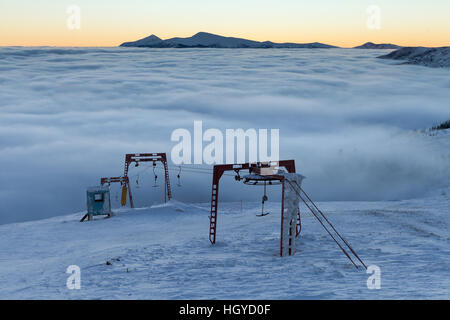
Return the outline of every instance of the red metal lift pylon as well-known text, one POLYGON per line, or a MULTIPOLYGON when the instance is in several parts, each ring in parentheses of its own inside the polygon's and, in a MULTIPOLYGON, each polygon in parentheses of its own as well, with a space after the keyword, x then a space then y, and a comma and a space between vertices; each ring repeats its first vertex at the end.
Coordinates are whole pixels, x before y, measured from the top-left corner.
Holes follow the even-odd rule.
MULTIPOLYGON (((234 171, 238 175, 234 178, 239 181, 240 179, 239 172, 243 170, 248 170, 250 174, 251 174, 262 168, 270 168, 274 166, 274 163, 246 163, 242 164, 233 164, 215 165, 213 171, 211 199, 210 221, 209 239, 212 244, 216 244, 217 221, 219 192, 219 183, 221 178, 226 171, 234 171)), ((283 160, 275 163, 277 168, 285 168, 288 173, 296 173, 295 164, 295 160, 283 160)), ((284 208, 284 177, 282 176, 273 175, 273 177, 282 183, 282 201, 281 214, 283 220, 284 208)), ((296 231, 296 236, 298 236, 301 230, 300 210, 298 213, 296 231)), ((283 234, 283 230, 281 230, 281 234, 283 234)), ((281 247, 280 249, 280 255, 281 253, 281 247)))
POLYGON ((128 176, 129 168, 130 164, 135 163, 138 167, 140 162, 153 162, 154 167, 156 164, 156 162, 160 162, 163 164, 165 173, 165 183, 164 198, 166 203, 168 199, 171 200, 172 196, 169 174, 168 169, 167 158, 166 153, 137 153, 135 154, 126 154, 125 159, 124 173, 123 177, 126 179, 129 198, 130 200, 130 207, 134 209, 134 205, 128 176))

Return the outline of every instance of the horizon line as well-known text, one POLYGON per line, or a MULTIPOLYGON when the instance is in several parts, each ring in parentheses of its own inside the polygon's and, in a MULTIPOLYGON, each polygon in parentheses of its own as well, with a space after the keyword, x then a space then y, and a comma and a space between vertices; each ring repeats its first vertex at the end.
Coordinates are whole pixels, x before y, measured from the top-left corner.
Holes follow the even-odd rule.
MULTIPOLYGON (((341 46, 325 42, 318 41, 306 42, 287 41, 277 42, 269 40, 256 40, 234 36, 226 36, 209 32, 199 31, 190 36, 175 36, 162 38, 153 33, 149 34, 151 35, 144 36, 136 40, 127 40, 124 42, 112 45, 68 45, 46 44, 36 44, 28 45, 24 44, 2 45, 0 43, 0 47, 4 48, 9 47, 47 47, 72 48, 76 47, 81 48, 111 48, 120 47, 122 43, 130 42, 134 42, 153 36, 157 37, 163 41, 171 39, 176 38, 184 39, 189 38, 201 33, 217 36, 225 38, 232 38, 258 42, 262 43, 267 42, 271 42, 277 44, 285 44, 289 43, 296 44, 308 44, 317 43, 332 46, 343 49, 353 49, 360 46, 370 43, 377 45, 394 45, 400 47, 420 47, 429 48, 446 47, 450 46, 450 45, 434 45, 430 46, 422 45, 401 45, 394 42, 384 41, 366 41, 355 46, 341 46)), ((393 50, 391 49, 379 49, 382 50, 393 50)))

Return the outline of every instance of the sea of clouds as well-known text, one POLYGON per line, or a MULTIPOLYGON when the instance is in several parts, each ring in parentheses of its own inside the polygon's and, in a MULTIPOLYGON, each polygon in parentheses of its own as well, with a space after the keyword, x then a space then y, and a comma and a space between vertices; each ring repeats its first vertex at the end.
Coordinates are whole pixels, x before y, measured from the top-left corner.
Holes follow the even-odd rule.
MULTIPOLYGON (((442 177, 450 175, 449 161, 437 146, 430 144, 415 130, 429 127, 450 118, 450 75, 448 70, 405 65, 374 58, 387 52, 378 50, 324 49, 180 49, 98 48, 46 48, 2 47, 0 55, 0 223, 35 219, 85 210, 85 187, 98 184, 101 176, 117 176, 122 174, 124 153, 142 152, 170 152, 175 143, 170 141, 171 132, 179 127, 193 130, 193 120, 202 120, 204 129, 255 128, 280 129, 280 158, 296 158, 297 171, 308 177, 303 184, 315 200, 360 200, 399 199, 422 196, 442 183, 442 177)), ((175 197, 183 202, 209 202, 211 176, 182 172, 182 187, 176 186, 176 172, 171 172, 175 197)), ((151 168, 141 167, 130 170, 137 204, 143 206, 162 201, 162 187, 152 188, 153 173, 151 168)), ((231 188, 234 179, 226 176, 222 199, 230 201, 247 200, 259 201, 261 189, 242 186, 231 188)), ((116 206, 117 190, 113 189, 113 201, 116 206)), ((161 180, 162 172, 159 166, 156 171, 161 180)))

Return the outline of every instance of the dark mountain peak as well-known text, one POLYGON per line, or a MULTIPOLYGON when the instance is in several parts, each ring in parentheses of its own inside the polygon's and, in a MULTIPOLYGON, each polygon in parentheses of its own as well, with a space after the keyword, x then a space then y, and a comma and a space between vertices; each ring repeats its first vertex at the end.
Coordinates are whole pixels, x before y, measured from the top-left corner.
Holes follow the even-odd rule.
POLYGON ((190 37, 184 38, 177 37, 169 39, 163 40, 152 34, 152 35, 134 42, 126 42, 120 46, 131 47, 170 48, 188 48, 186 47, 195 48, 330 48, 334 47, 316 42, 307 44, 285 43, 274 43, 270 41, 262 42, 232 37, 226 37, 206 32, 199 32, 190 37))
POLYGON ((153 34, 151 34, 151 35, 143 39, 150 40, 157 40, 162 41, 162 39, 157 36, 153 34))
POLYGON ((378 44, 371 42, 366 42, 366 43, 360 46, 354 47, 356 49, 397 49, 401 47, 393 44, 378 44))
POLYGON ((194 35, 193 36, 193 37, 197 37, 210 36, 221 37, 218 35, 206 32, 199 32, 194 35))
POLYGON ((153 46, 155 45, 163 42, 164 41, 155 35, 153 33, 152 35, 134 42, 126 42, 122 44, 121 45, 121 46, 126 47, 146 47, 153 46))

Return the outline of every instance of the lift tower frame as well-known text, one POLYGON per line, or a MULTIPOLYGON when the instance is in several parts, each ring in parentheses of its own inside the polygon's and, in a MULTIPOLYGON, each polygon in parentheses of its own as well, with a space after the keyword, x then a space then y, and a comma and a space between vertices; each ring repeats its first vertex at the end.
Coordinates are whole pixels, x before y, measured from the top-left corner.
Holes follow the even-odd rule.
POLYGON ((164 198, 165 202, 172 199, 172 195, 170 183, 170 179, 168 169, 167 158, 166 153, 143 153, 141 154, 126 154, 125 158, 124 175, 120 177, 109 177, 101 178, 100 183, 102 186, 106 184, 116 183, 120 183, 122 187, 122 197, 121 202, 122 206, 126 206, 126 195, 128 194, 131 209, 134 208, 133 196, 131 189, 128 174, 131 163, 135 163, 137 167, 140 162, 152 162, 154 163, 159 162, 163 163, 165 174, 165 183, 164 198))
POLYGON ((128 174, 130 165, 133 163, 138 167, 140 162, 154 162, 152 163, 161 162, 164 167, 165 176, 164 201, 166 202, 172 200, 172 194, 169 175, 167 159, 166 153, 136 153, 134 154, 126 154, 125 158, 124 173, 123 177, 125 177, 127 181, 128 192, 130 203, 130 207, 134 208, 133 198, 129 182, 128 174))
MULTIPOLYGON (((228 171, 234 171, 237 175, 236 180, 241 180, 239 173, 243 170, 248 170, 250 174, 257 173, 263 168, 285 168, 288 173, 296 173, 295 164, 295 160, 284 160, 276 162, 260 162, 254 163, 232 164, 215 165, 213 171, 211 198, 210 220, 209 239, 212 244, 216 243, 218 209, 219 193, 219 186, 220 180, 224 173, 228 171)), ((280 180, 282 187, 281 212, 281 217, 283 222, 284 206, 284 192, 285 188, 283 176, 274 174, 270 176, 275 180, 280 180)), ((296 236, 300 235, 301 227, 301 222, 300 211, 298 210, 296 230, 296 236)), ((280 255, 282 255, 282 237, 280 243, 280 255)), ((283 230, 281 230, 281 238, 283 235, 283 230)), ((283 223, 280 227, 283 228, 283 223)))

